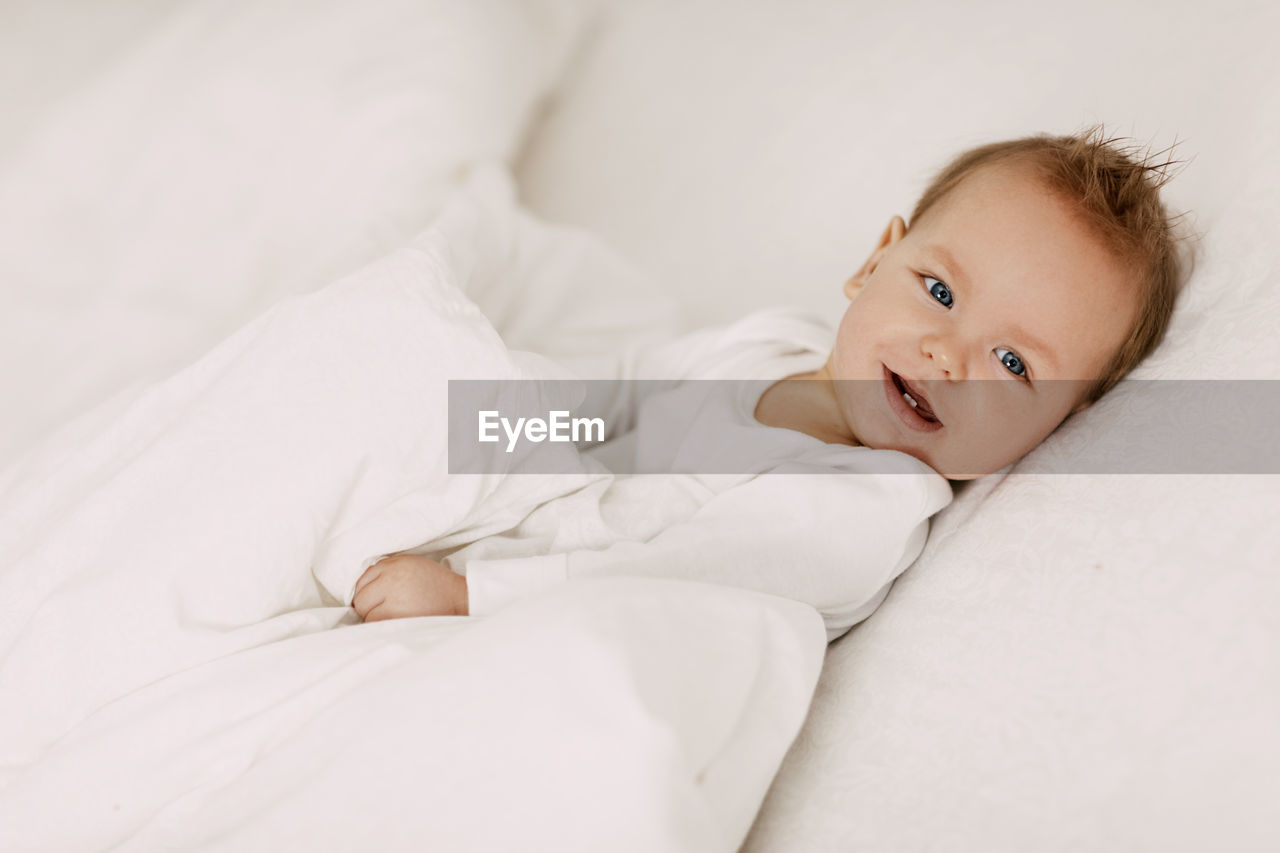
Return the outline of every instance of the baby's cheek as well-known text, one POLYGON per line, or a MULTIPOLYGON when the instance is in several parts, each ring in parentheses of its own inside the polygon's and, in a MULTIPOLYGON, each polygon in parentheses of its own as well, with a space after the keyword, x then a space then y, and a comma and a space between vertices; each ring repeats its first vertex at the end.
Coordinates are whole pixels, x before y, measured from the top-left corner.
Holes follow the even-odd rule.
POLYGON ((984 473, 994 472, 1020 459, 1041 444, 1065 418, 1056 410, 1047 411, 1042 406, 1029 410, 990 420, 976 437, 972 452, 975 459, 981 460, 984 473))

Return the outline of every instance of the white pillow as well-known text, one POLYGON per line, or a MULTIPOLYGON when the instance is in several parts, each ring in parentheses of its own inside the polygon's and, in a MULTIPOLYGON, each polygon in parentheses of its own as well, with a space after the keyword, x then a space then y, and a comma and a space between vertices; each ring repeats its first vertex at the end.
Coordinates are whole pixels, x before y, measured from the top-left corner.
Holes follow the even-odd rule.
MULTIPOLYGON (((129 380, 181 364, 283 295, 313 289, 398 245, 431 221, 456 168, 475 159, 512 159, 541 98, 552 90, 588 17, 593 0, 381 0, 353 3, 336 0, 199 0, 156 11, 135 43, 116 46, 103 72, 68 92, 0 163, 0 361, 22 367, 4 376, 0 391, 23 415, 0 432, 0 461, 27 437, 100 399, 129 380)), ((70 26, 93 27, 94 4, 77 4, 70 26)))
POLYGON ((979 144, 1036 132, 1070 132, 1100 120, 1113 132, 1159 149, 1181 140, 1176 156, 1194 159, 1166 189, 1174 209, 1193 209, 1198 228, 1207 228, 1247 185, 1266 182, 1274 167, 1259 174, 1239 150, 1256 134, 1273 62, 1268 40, 1275 29, 1259 9, 1228 16, 1209 6, 1180 3, 1176 15, 1154 0, 1122 4, 1091 0, 1050 8, 984 2, 957 4, 874 4, 819 0, 801 3, 637 1, 613 4, 550 116, 531 140, 519 174, 529 207, 550 219, 589 227, 687 301, 700 323, 726 322, 761 307, 792 301, 825 312, 835 324, 845 304, 840 285, 864 262, 893 213, 905 217, 933 174, 960 151, 979 144))

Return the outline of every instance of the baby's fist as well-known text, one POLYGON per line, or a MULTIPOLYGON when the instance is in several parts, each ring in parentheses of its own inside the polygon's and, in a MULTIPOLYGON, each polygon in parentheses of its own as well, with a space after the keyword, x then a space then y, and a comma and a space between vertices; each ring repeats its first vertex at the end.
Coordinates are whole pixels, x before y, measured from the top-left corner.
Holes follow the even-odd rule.
POLYGON ((466 615, 468 611, 466 579, 439 562, 418 555, 398 554, 383 559, 368 568, 357 582, 352 605, 363 620, 368 622, 394 618, 440 615, 466 615))

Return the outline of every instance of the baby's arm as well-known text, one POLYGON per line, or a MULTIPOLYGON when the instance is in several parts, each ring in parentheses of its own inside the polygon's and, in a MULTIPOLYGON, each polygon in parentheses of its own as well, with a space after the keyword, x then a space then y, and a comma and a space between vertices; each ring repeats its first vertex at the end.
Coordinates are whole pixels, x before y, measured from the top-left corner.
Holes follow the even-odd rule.
POLYGON ((357 582, 352 605, 365 622, 404 617, 446 615, 468 615, 468 596, 465 578, 440 563, 425 557, 411 554, 397 554, 385 558, 370 566, 357 582))

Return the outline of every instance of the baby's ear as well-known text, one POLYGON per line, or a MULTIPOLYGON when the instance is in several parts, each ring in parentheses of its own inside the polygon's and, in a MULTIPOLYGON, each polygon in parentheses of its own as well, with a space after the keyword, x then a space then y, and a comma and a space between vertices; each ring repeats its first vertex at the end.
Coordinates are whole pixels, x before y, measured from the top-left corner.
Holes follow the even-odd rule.
POLYGON ((907 228, 905 223, 900 216, 895 215, 891 218, 890 222, 881 236, 874 250, 858 271, 844 283, 844 294, 851 299, 858 293, 875 270, 889 247, 900 240, 905 236, 907 228))

